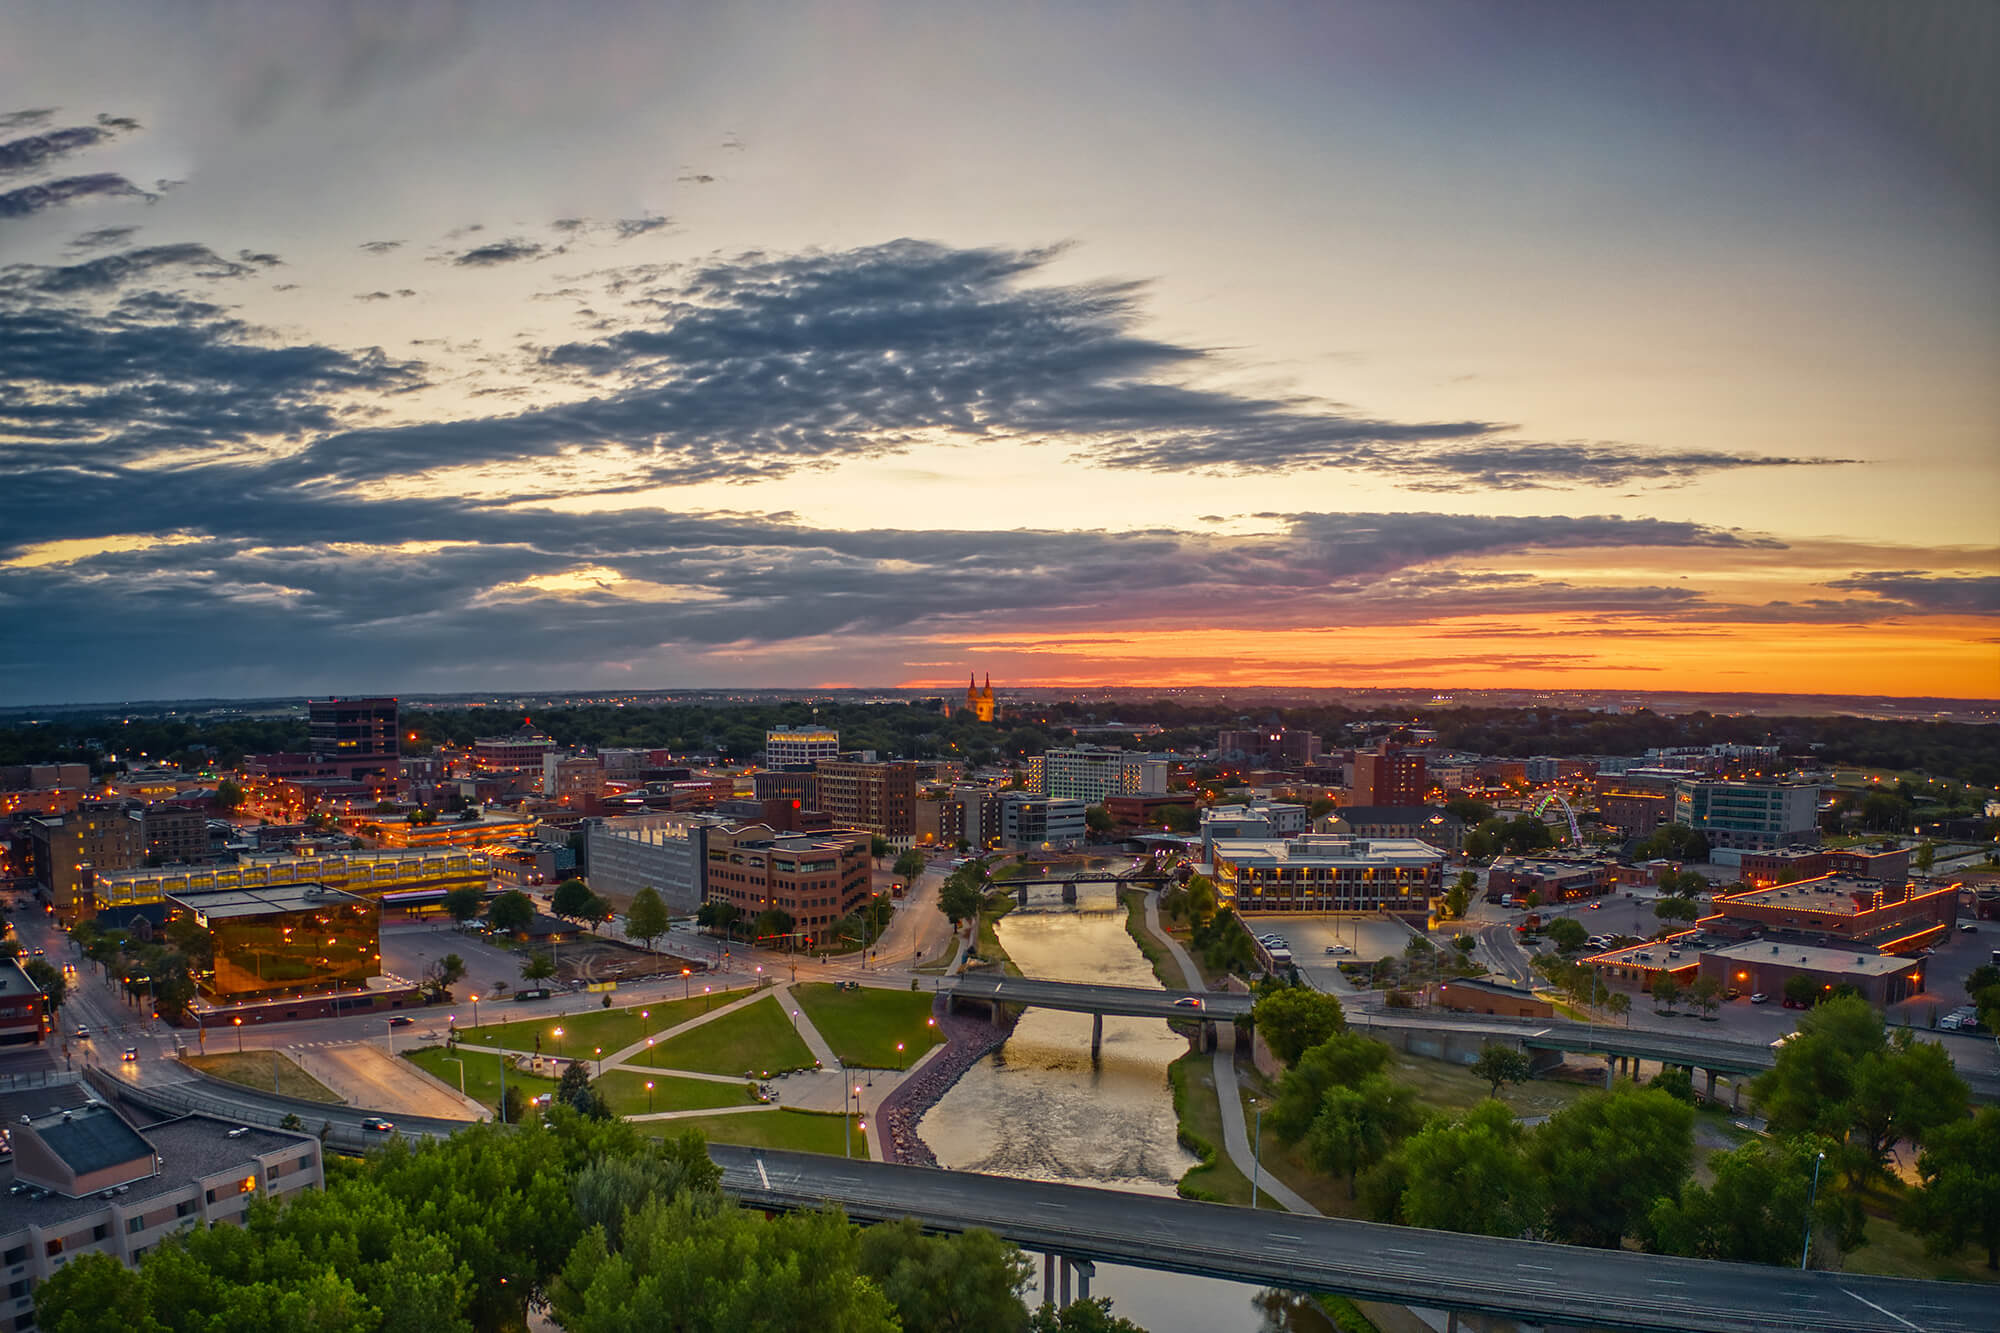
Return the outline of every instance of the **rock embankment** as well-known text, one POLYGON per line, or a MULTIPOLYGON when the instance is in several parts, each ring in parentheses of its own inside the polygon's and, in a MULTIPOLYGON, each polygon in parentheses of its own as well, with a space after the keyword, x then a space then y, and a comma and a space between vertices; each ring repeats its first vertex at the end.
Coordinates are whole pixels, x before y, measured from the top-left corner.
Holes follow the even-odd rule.
POLYGON ((877 1116, 884 1158, 890 1162, 936 1167, 936 1157, 916 1132, 919 1120, 969 1068, 1006 1042, 1019 1016, 1012 1013, 997 1025, 984 1016, 970 1014, 952 1015, 945 1011, 945 997, 941 994, 934 1002, 933 1015, 946 1042, 944 1049, 913 1077, 900 1084, 879 1105, 877 1116))

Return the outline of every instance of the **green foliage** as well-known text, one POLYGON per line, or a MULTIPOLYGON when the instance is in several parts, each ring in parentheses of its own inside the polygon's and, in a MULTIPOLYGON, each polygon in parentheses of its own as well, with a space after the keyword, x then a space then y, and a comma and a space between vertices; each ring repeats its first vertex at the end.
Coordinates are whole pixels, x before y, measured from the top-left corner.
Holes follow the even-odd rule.
POLYGON ((893 865, 893 874, 911 884, 922 874, 927 865, 927 859, 922 852, 913 848, 902 853, 893 865))
POLYGON ((466 967, 462 957, 452 952, 427 965, 424 983, 425 990, 433 1002, 442 1001, 448 997, 449 987, 466 975, 466 967))
POLYGON ((1918 1161, 1919 1187, 1908 1200, 1906 1222, 1925 1239, 1927 1251, 1934 1255, 1948 1254, 1971 1242, 1985 1248, 1988 1270, 2000 1270, 2000 1108, 1983 1107, 1974 1118, 1955 1120, 1931 1131, 1918 1161))
POLYGON ((1029 1333, 1146 1333, 1138 1324, 1112 1313, 1112 1301, 1105 1297, 1094 1297, 1087 1300, 1078 1300, 1058 1310, 1051 1304, 1042 1304, 1034 1313, 1028 1325, 1029 1333))
POLYGON ((554 961, 546 954, 534 953, 525 961, 520 970, 523 979, 531 983, 538 983, 553 977, 556 971, 554 961))
POLYGON ((1382 1074, 1371 1074, 1352 1087, 1338 1086, 1328 1089, 1305 1137, 1306 1157, 1319 1170, 1348 1177, 1350 1199, 1355 1198, 1358 1173, 1380 1161, 1396 1144, 1419 1128, 1423 1119, 1412 1088, 1394 1083, 1382 1074))
POLYGON ((1785 1000, 1796 1006, 1809 1008, 1817 1003, 1822 997, 1822 987, 1805 974, 1794 974, 1786 979, 1781 992, 1785 1000))
POLYGON ((1649 989, 1654 999, 1666 1013, 1672 1013, 1683 993, 1682 987, 1676 979, 1663 970, 1654 979, 1649 989))
POLYGON ((1639 860, 1664 859, 1686 862, 1706 862, 1710 854, 1710 847, 1706 836, 1683 824, 1672 823, 1662 825, 1651 835, 1638 843, 1633 852, 1639 860))
POLYGON ((517 890, 509 890, 496 896, 487 907, 487 920, 495 931, 510 934, 517 934, 530 928, 536 913, 532 899, 526 894, 517 890))
POLYGON ((1476 827, 1494 815, 1494 808, 1485 802, 1460 792, 1452 795, 1445 801, 1444 810, 1457 817, 1468 827, 1476 827))
POLYGON ((240 784, 230 779, 223 779, 217 785, 215 799, 217 805, 225 811, 233 810, 239 807, 244 799, 244 791, 240 784))
POLYGON ((1695 1105, 1696 1097, 1692 1075, 1687 1069, 1677 1066, 1666 1066, 1649 1081, 1647 1085, 1691 1106, 1695 1105))
POLYGON ((1086 829, 1093 834, 1107 834, 1115 827, 1115 821, 1102 804, 1087 805, 1085 812, 1086 829))
POLYGON ((1692 1166, 1694 1110, 1661 1091, 1623 1083, 1606 1092, 1592 1093, 1555 1112, 1531 1137, 1528 1157, 1551 1186, 1544 1226, 1551 1237, 1570 1243, 1615 1249, 1624 1237, 1641 1232, 1656 1199, 1677 1197, 1692 1166))
MULTIPOLYGON (((1648 1250, 1698 1258, 1777 1265, 1797 1263, 1812 1189, 1815 1141, 1797 1140, 1756 1140, 1734 1150, 1711 1155, 1708 1163, 1715 1176, 1712 1187, 1689 1183, 1677 1198, 1663 1197, 1653 1203, 1642 1236, 1648 1250)), ((1838 1207, 1824 1191, 1817 1202, 1818 1219, 1829 1231, 1837 1221, 1838 1207)))
POLYGON ((598 1120, 609 1119, 611 1114, 608 1104, 592 1086, 585 1061, 577 1058, 567 1065, 558 1083, 555 1095, 557 1101, 584 1116, 598 1120))
POLYGON ((1699 910, 1694 900, 1677 894, 1657 899, 1654 904, 1654 915, 1663 922, 1679 921, 1690 922, 1696 918, 1699 910))
POLYGON ((971 859, 949 873, 939 891, 938 907, 956 929, 979 915, 988 883, 988 871, 983 859, 971 859))
POLYGON ((1557 917, 1549 923, 1546 932, 1550 940, 1564 953, 1573 953, 1583 948, 1588 938, 1588 931, 1581 922, 1572 917, 1557 917))
POLYGON ((860 1233, 857 1268, 878 1285, 895 1310, 903 1329, 938 1330, 942 1333, 981 1333, 1023 1329, 1029 1314, 1021 1296, 1033 1268, 1019 1250, 988 1231, 976 1229, 952 1238, 928 1236, 912 1217, 868 1227, 860 1233))
POLYGON ((571 878, 560 883, 550 897, 551 911, 556 916, 579 923, 591 918, 598 900, 583 879, 571 878))
POLYGON ((1296 1143, 1306 1136, 1332 1089, 1356 1087, 1367 1078, 1385 1071, 1390 1059, 1391 1049, 1384 1043, 1345 1030, 1304 1052, 1280 1079, 1268 1120, 1273 1131, 1285 1143, 1296 1143))
POLYGON ((1375 1215, 1383 1220, 1400 1220, 1407 1225, 1505 1237, 1521 1235, 1536 1223, 1541 1214, 1545 1180, 1530 1163, 1525 1150, 1526 1132, 1503 1103, 1486 1099, 1458 1121, 1436 1120, 1412 1137, 1370 1184, 1376 1196, 1375 1215), (1389 1198, 1399 1207, 1400 1219, 1385 1218, 1380 1209, 1389 1198), (1400 1192, 1392 1187, 1400 1176, 1400 1192))
POLYGON ((1489 1082, 1491 1097, 1498 1098, 1502 1084, 1524 1084, 1532 1075, 1532 1065, 1528 1056, 1520 1050, 1498 1043, 1487 1043, 1482 1046, 1479 1056, 1470 1067, 1471 1072, 1489 1082))
POLYGON ((1317 1046, 1347 1027, 1340 1001, 1336 997, 1300 987, 1288 987, 1274 990, 1261 996, 1253 1006, 1253 1021, 1274 1055, 1286 1065, 1293 1064, 1307 1050, 1317 1046))
POLYGON ((649 949, 656 938, 667 933, 670 925, 670 916, 661 895, 650 884, 642 887, 635 894, 627 914, 626 931, 628 936, 638 939, 649 949))
POLYGON ((469 885, 447 891, 443 901, 444 909, 456 923, 462 926, 478 916, 484 904, 485 896, 483 888, 476 885, 469 885))
POLYGON ((1173 804, 1162 808, 1158 813, 1166 831, 1181 834, 1190 834, 1199 830, 1199 813, 1193 806, 1173 804))
POLYGON ((68 998, 68 984, 66 976, 62 972, 42 958, 31 958, 25 965, 23 969, 31 982, 43 993, 48 1011, 53 1014, 60 1010, 68 998))
POLYGON ((878 860, 889 855, 893 848, 887 838, 879 834, 873 834, 870 840, 870 855, 878 860))

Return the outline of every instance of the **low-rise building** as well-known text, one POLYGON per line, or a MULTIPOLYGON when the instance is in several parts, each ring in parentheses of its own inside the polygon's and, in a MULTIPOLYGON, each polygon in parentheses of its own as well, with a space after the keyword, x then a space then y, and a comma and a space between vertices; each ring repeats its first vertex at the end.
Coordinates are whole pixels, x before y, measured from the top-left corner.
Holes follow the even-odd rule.
POLYGON ((642 887, 650 887, 659 893, 671 914, 692 915, 703 901, 703 871, 708 831, 725 826, 717 817, 666 812, 606 819, 586 825, 588 873, 593 890, 623 911, 642 887))
POLYGON ((1417 839, 1443 851, 1455 854, 1462 851, 1465 833, 1463 820, 1440 807, 1423 805, 1381 806, 1360 805, 1338 808, 1323 816, 1315 826, 1315 831, 1365 838, 1390 838, 1417 839))
POLYGON ((1217 839, 1266 839, 1290 837, 1312 831, 1312 823, 1307 806, 1282 802, 1253 802, 1246 805, 1220 805, 1202 809, 1199 815, 1199 832, 1203 858, 1207 860, 1217 839))
POLYGON ((839 733, 836 729, 817 726, 776 727, 767 731, 765 737, 765 765, 772 768, 801 767, 810 768, 822 760, 832 761, 840 759, 839 733))
POLYGON ((1807 943, 1911 955, 1943 938, 1957 921, 1960 888, 1956 883, 1927 886, 1826 875, 1810 880, 1768 887, 1714 899, 1716 915, 1702 923, 1722 935, 1740 938, 1754 933, 1783 934, 1807 943))
POLYGON ((1833 874, 1886 882, 1904 882, 1909 876, 1910 854, 1908 848, 1886 846, 1875 848, 1846 848, 1791 847, 1763 852, 1743 852, 1738 872, 1745 881, 1757 887, 1794 883, 1833 874))
POLYGON ((1847 985, 1876 1006, 1892 1004, 1921 993, 1926 960, 1916 957, 1880 954, 1872 951, 1820 947, 1765 939, 1723 946, 1705 951, 1700 957, 1699 976, 1748 994, 1763 993, 1774 998, 1782 995, 1787 982, 1794 976, 1806 976, 1823 995, 1847 985))
POLYGON ((318 884, 299 884, 267 889, 243 889, 179 894, 168 897, 169 921, 189 919, 208 933, 214 961, 194 978, 201 993, 211 1001, 224 1004, 283 996, 301 996, 365 990, 370 979, 380 974, 380 903, 318 884))
POLYGON ((263 889, 314 883, 375 899, 389 892, 486 886, 491 875, 486 858, 463 849, 389 852, 346 852, 300 857, 251 856, 227 865, 138 869, 94 876, 91 884, 92 910, 160 902, 171 895, 234 889, 263 889))
POLYGON ((0 1331, 34 1328, 33 1289, 82 1254, 101 1253, 133 1265, 171 1235, 194 1227, 241 1222, 253 1198, 286 1198, 324 1184, 321 1146, 312 1135, 241 1126, 204 1116, 190 1115, 137 1127, 108 1104, 90 1099, 79 1082, 0 1095, 12 1160, 0 1173, 7 1190, 0 1230, 0 1331))
POLYGON ((1616 884, 1616 866, 1611 862, 1561 860, 1549 858, 1505 856, 1495 859, 1488 871, 1485 897, 1490 902, 1499 902, 1504 896, 1537 893, 1541 902, 1549 904, 1599 896, 1610 891, 1616 884))
POLYGON ((1483 979, 1454 979, 1435 983, 1427 989, 1431 1006, 1459 1012, 1526 1018, 1553 1018, 1554 1005, 1525 989, 1483 979))
POLYGON ((771 909, 787 913, 800 943, 808 947, 823 940, 829 927, 868 904, 872 891, 870 833, 863 830, 836 830, 828 833, 782 834, 763 825, 710 828, 705 833, 703 900, 733 904, 750 923, 771 909))
POLYGON ((1815 845, 1818 841, 1818 788, 1810 785, 1769 782, 1694 780, 1676 784, 1674 820, 1706 836, 1713 861, 1732 866, 1744 851, 1764 851, 1794 845, 1815 845))
POLYGON ((0 958, 0 1049, 11 1049, 42 1044, 50 1034, 51 1020, 45 995, 14 958, 0 958))
POLYGON ((1012 851, 1053 850, 1080 846, 1087 837, 1086 803, 1079 799, 1043 797, 1017 791, 1003 793, 999 799, 999 837, 1003 848, 1012 851))
POLYGON ((1387 912, 1412 920, 1425 920, 1441 887, 1443 852, 1414 839, 1360 839, 1338 835, 1310 834, 1288 839, 1217 840, 1212 847, 1212 864, 1219 899, 1239 912, 1387 912))

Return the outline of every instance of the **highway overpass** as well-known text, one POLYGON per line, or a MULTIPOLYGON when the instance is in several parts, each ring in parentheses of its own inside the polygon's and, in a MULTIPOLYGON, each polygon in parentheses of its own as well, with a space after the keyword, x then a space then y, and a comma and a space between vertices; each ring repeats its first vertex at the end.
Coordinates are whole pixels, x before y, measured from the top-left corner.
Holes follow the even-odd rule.
POLYGON ((836 1204, 857 1220, 881 1221, 909 1216, 940 1232, 984 1227, 1028 1250, 1081 1259, 1518 1319, 1530 1322, 1641 1330, 1710 1330, 1716 1333, 1797 1333, 1804 1329, 1882 1333, 1991 1333, 1997 1292, 1985 1284, 1932 1282, 1692 1260, 1319 1218, 1093 1188, 715 1144, 710 1155, 723 1168, 725 1188, 744 1202, 773 1210, 836 1204))

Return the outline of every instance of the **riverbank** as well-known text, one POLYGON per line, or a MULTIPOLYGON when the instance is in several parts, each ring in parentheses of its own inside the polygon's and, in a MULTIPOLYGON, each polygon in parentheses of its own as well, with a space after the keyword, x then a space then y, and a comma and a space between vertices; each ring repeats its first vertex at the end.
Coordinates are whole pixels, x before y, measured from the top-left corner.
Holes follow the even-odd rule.
POLYGON ((936 1156, 916 1131, 921 1119, 970 1068, 1006 1043, 1019 1017, 1004 1006, 1002 1020, 999 1024, 978 1016, 947 1014, 944 995, 933 1000, 932 1016, 945 1040, 945 1048, 883 1098, 877 1109, 879 1141, 884 1160, 894 1163, 937 1167, 936 1156))

